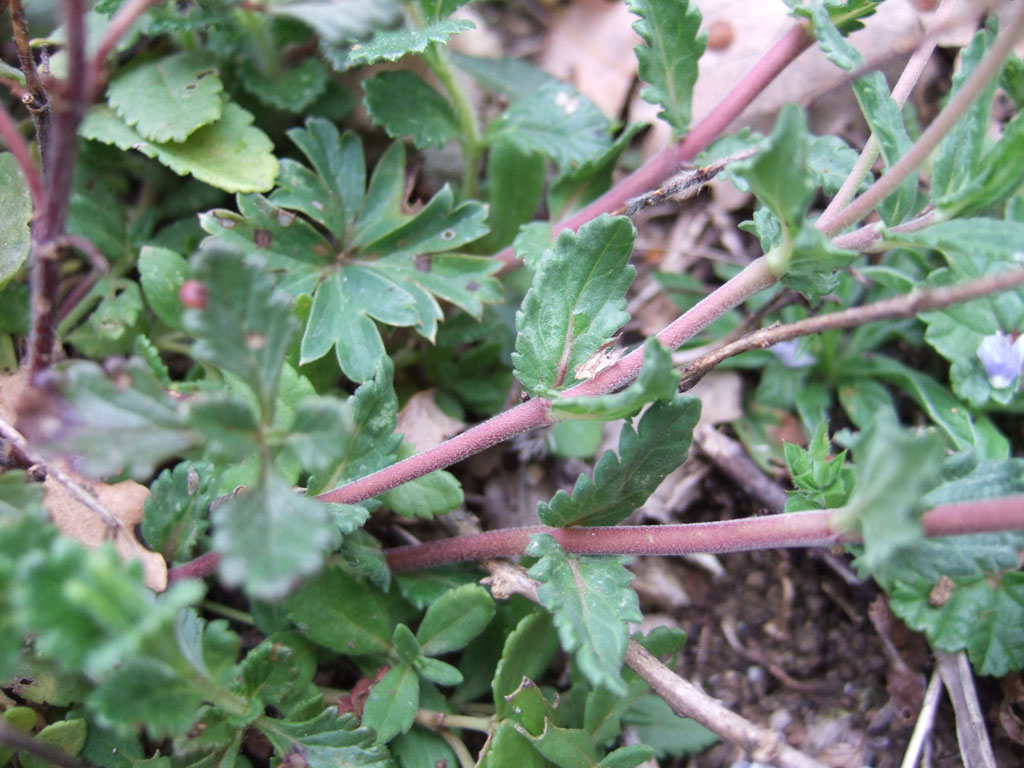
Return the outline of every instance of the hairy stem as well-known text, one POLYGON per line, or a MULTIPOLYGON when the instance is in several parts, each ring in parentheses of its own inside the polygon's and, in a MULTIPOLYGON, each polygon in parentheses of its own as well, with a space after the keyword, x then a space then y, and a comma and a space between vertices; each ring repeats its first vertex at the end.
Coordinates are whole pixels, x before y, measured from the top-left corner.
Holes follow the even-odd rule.
MULTIPOLYGON (((588 555, 672 556, 697 553, 717 554, 781 548, 829 547, 858 540, 855 533, 838 528, 840 516, 835 509, 771 515, 723 521, 674 525, 554 528, 539 526, 498 530, 393 548, 386 552, 389 567, 395 572, 417 570, 454 562, 521 556, 533 535, 544 533, 552 535, 568 553, 588 555)), ((1010 530, 1024 530, 1024 495, 1004 498, 945 505, 927 511, 920 520, 924 535, 930 537, 1010 530)))
MULTIPOLYGON (((684 139, 649 159, 640 168, 603 195, 573 215, 552 225, 553 236, 563 229, 574 229, 604 213, 611 213, 623 207, 631 199, 659 186, 668 177, 677 171, 680 164, 691 160, 710 145, 750 104, 776 76, 814 41, 807 24, 801 23, 793 27, 759 59, 708 114, 694 126, 684 139)), ((510 247, 498 253, 495 257, 505 263, 505 270, 516 268, 521 264, 510 247)))
POLYGON ((828 235, 834 235, 863 218, 900 185, 931 153, 972 105, 989 81, 997 74, 1016 42, 1024 32, 1024 4, 1018 4, 1006 26, 975 70, 938 116, 931 123, 903 157, 898 161, 866 191, 840 212, 828 219, 820 218, 815 226, 828 235))
POLYGON ((836 329, 857 327, 868 323, 897 318, 908 317, 1006 291, 1024 284, 1024 268, 987 276, 958 285, 915 291, 888 299, 838 312, 813 316, 797 322, 759 329, 690 363, 681 370, 681 387, 683 391, 689 389, 707 373, 727 358, 755 349, 764 349, 783 341, 836 329))

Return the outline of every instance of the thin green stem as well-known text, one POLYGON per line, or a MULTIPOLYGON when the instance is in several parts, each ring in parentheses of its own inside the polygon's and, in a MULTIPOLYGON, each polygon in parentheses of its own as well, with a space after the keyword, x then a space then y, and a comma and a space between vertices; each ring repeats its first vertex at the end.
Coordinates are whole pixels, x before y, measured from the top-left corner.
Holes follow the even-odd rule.
POLYGON ((451 714, 432 710, 420 709, 416 715, 416 721, 433 730, 448 728, 463 728, 489 734, 494 724, 493 718, 468 715, 451 714))
POLYGON ((479 120, 476 111, 455 72, 449 52, 445 46, 432 44, 425 54, 426 60, 449 95, 461 130, 461 144, 463 151, 463 176, 461 190, 464 197, 471 198, 478 196, 478 170, 480 158, 484 148, 479 120))
POLYGON ((205 600, 202 604, 203 608, 209 611, 220 615, 239 623, 247 624, 253 626, 257 625, 252 614, 251 614, 211 600, 205 600))

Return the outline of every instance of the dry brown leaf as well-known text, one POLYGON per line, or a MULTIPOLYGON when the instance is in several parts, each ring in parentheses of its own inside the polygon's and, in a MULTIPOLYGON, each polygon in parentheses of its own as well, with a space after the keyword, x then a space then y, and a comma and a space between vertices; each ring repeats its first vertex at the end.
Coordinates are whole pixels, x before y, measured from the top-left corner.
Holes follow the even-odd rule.
POLYGON ((412 444, 418 453, 431 448, 465 429, 467 423, 450 417, 442 411, 435 401, 435 389, 429 389, 417 393, 410 398, 398 414, 397 432, 403 434, 405 441, 412 444))
MULTIPOLYGON (((89 479, 75 472, 64 461, 51 461, 48 465, 62 471, 80 488, 91 495, 122 523, 122 528, 114 537, 116 550, 127 560, 138 559, 143 563, 146 585, 158 592, 167 587, 167 565, 162 556, 145 548, 135 537, 134 530, 141 520, 149 490, 141 484, 131 481, 109 484, 89 479)), ((44 484, 44 503, 54 523, 61 532, 94 549, 111 537, 111 532, 99 516, 75 498, 69 490, 49 474, 44 484)), ((21 370, 7 376, 0 376, 0 416, 9 423, 14 423, 17 404, 27 386, 28 376, 26 371, 21 370)))

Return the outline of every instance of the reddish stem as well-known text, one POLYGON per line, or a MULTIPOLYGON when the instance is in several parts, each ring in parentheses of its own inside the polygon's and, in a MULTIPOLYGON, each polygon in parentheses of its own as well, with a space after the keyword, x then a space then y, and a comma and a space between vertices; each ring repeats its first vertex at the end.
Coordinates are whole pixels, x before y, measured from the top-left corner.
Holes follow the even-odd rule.
MULTIPOLYGON (((456 562, 521 556, 533 535, 547 533, 555 537, 567 552, 585 555, 600 555, 671 556, 694 553, 728 553, 779 548, 829 547, 858 540, 853 532, 838 530, 834 523, 838 510, 822 510, 798 513, 780 514, 725 521, 673 525, 555 528, 540 526, 505 529, 393 548, 385 552, 389 566, 393 572, 407 572, 456 562)), ((925 512, 920 520, 925 537, 940 537, 1024 529, 1024 494, 1009 497, 941 505, 925 512)), ((169 570, 168 583, 211 575, 217 568, 220 558, 217 553, 211 552, 169 570)))
MULTIPOLYGON (((706 148, 738 117, 775 77, 814 41, 810 28, 803 22, 794 26, 762 56, 722 99, 682 140, 647 160, 642 166, 599 198, 571 216, 553 225, 552 234, 568 228, 574 230, 603 213, 612 213, 622 207, 628 200, 659 186, 663 180, 678 170, 681 164, 690 161, 706 148)), ((509 246, 494 257, 505 263, 505 270, 516 268, 521 264, 509 246)))

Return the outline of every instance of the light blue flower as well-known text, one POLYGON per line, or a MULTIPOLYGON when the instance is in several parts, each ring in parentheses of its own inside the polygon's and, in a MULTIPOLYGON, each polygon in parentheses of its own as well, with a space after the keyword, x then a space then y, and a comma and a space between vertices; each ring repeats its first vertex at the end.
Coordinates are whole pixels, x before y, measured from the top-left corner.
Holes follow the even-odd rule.
POLYGON ((770 348, 783 365, 789 368, 796 369, 808 367, 816 364, 817 360, 815 356, 801 349, 802 343, 801 339, 795 339, 791 340, 779 342, 775 344, 770 348))
POLYGON ((1015 383, 1024 367, 1024 335, 1018 336, 1017 340, 1012 342, 1009 334, 999 331, 994 334, 985 337, 978 346, 977 354, 984 365, 992 387, 996 389, 1006 389, 1015 383))

